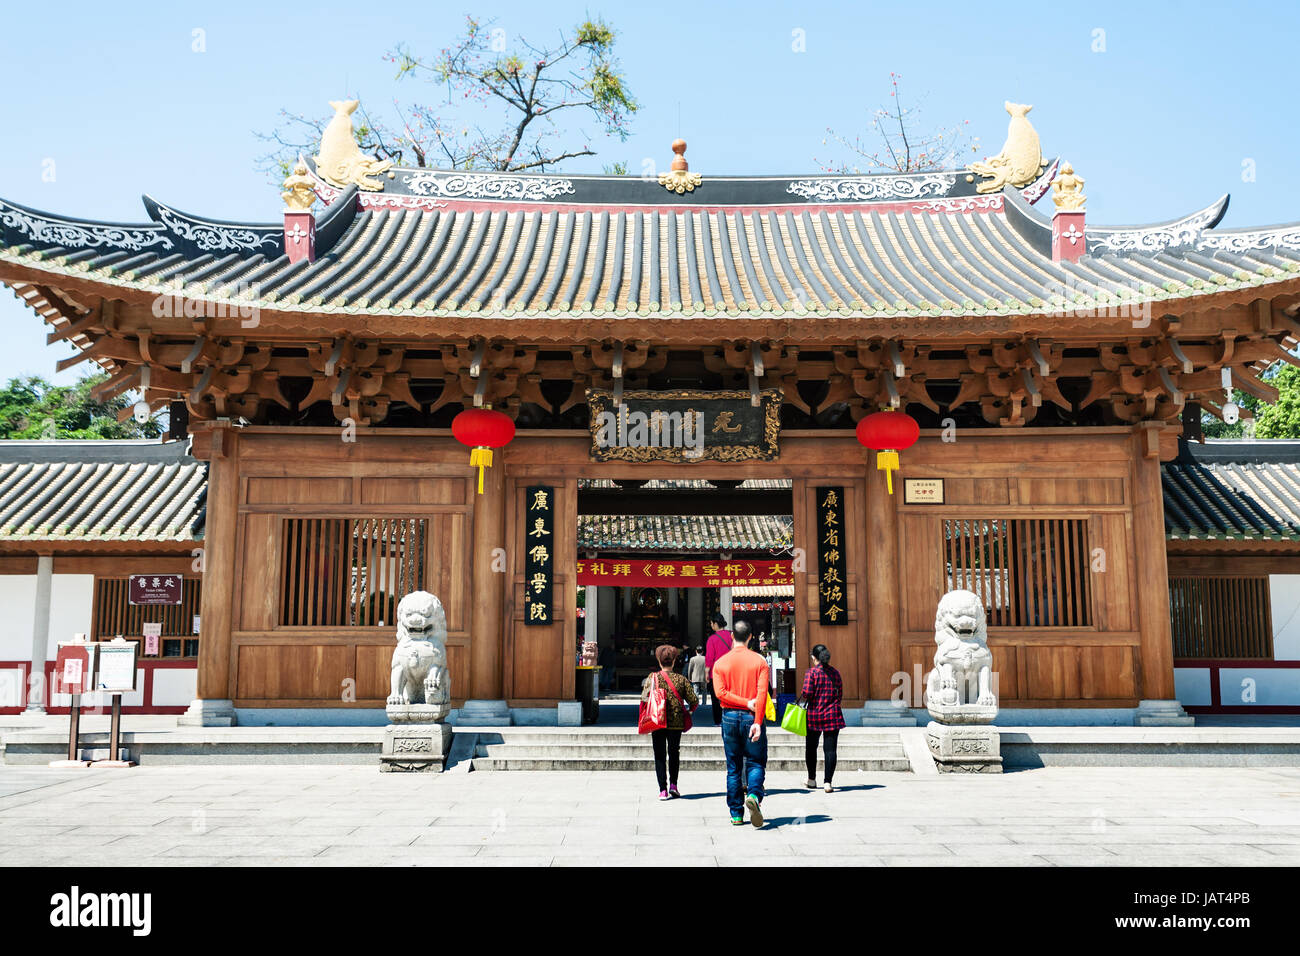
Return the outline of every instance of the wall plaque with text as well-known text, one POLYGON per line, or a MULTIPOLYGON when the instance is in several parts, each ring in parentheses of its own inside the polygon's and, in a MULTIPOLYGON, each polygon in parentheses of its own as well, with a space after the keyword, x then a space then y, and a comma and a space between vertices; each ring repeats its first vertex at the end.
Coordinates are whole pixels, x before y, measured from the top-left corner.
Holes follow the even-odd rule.
POLYGON ((844 526, 844 490, 842 486, 819 486, 815 488, 816 502, 816 538, 818 561, 819 620, 822 625, 847 625, 847 589, 846 530, 844 526))
POLYGON ((523 522, 525 563, 524 600, 524 625, 537 626, 550 625, 553 621, 554 503, 554 487, 535 485, 526 487, 523 522))
POLYGON ((944 504, 944 486, 943 479, 925 479, 909 478, 904 480, 904 504, 944 504))

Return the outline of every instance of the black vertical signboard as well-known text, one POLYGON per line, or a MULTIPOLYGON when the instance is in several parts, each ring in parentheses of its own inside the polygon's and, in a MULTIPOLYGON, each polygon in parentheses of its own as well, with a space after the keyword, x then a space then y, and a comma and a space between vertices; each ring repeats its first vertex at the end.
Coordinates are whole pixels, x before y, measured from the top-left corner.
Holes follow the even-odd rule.
POLYGON ((553 565, 554 553, 553 520, 554 496, 552 486, 538 486, 526 487, 525 518, 524 522, 525 578, 524 584, 525 624, 531 626, 549 626, 553 620, 553 565))
POLYGON ((820 621, 821 625, 847 625, 847 565, 845 551, 843 516, 843 486, 821 486, 816 488, 818 560, 818 582, 820 621))

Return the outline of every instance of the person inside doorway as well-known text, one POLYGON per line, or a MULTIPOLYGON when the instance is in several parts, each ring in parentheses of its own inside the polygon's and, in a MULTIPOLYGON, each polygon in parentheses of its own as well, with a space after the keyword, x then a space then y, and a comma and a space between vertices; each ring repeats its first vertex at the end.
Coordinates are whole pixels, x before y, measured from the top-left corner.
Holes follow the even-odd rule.
POLYGON ((707 699, 708 681, 706 661, 701 647, 694 647, 687 666, 687 676, 695 690, 701 704, 707 699))
POLYGON ((766 660, 746 647, 751 634, 748 623, 741 621, 734 625, 732 650, 718 659, 713 670, 713 689, 723 707, 722 737, 727 769, 727 802, 733 826, 744 824, 744 810, 749 809, 751 823, 756 829, 763 826, 761 803, 764 793, 765 768, 767 757, 767 741, 764 720, 768 696, 769 675, 766 660))
POLYGON ((712 701, 712 713, 715 726, 722 726, 722 706, 718 699, 716 689, 713 683, 713 675, 714 667, 718 660, 731 651, 733 644, 733 636, 728 627, 726 618, 719 612, 714 612, 709 619, 715 629, 706 642, 705 658, 706 678, 709 682, 709 695, 712 701))

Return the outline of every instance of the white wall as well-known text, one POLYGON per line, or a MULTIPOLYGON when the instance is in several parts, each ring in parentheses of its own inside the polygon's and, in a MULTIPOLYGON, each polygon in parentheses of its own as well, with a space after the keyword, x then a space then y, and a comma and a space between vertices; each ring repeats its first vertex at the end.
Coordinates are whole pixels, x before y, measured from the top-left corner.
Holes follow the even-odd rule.
POLYGON ((1300 706, 1300 670, 1293 668, 1251 668, 1248 664, 1238 668, 1224 668, 1219 671, 1221 702, 1224 706, 1300 706), (1244 699, 1248 692, 1254 699, 1244 699))
POLYGON ((36 575, 6 575, 0 575, 0 661, 30 661, 32 654, 32 640, 35 616, 36 575))
POLYGON ((1274 660, 1300 660, 1300 575, 1269 575, 1274 651, 1274 660))
POLYGON ((197 696, 197 667, 175 668, 158 667, 153 670, 152 706, 188 706, 197 696))
POLYGON ((1174 668, 1175 688, 1175 697, 1184 706, 1208 706, 1212 705, 1210 674, 1209 668, 1174 668))
MULTIPOLYGON (((91 637, 94 582, 94 574, 54 574, 52 583, 50 626, 47 660, 54 660, 57 656, 57 644, 71 641, 74 634, 83 633, 91 637)), ((28 638, 29 646, 31 638, 29 625, 28 638)))

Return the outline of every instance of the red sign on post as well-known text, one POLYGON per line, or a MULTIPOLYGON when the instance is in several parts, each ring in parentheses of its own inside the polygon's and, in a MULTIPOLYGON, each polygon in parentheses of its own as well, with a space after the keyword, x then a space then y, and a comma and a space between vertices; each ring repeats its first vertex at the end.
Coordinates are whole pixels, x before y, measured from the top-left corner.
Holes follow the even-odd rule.
POLYGON ((78 695, 89 693, 93 686, 94 675, 92 666, 94 646, 86 643, 59 644, 57 652, 55 674, 60 691, 67 694, 78 695))
POLYGON ((174 574, 164 574, 142 575, 130 575, 128 593, 129 605, 178 605, 182 603, 182 576, 174 574))

